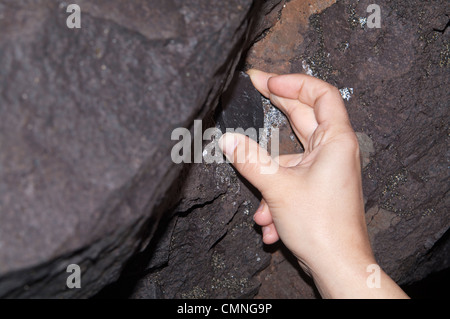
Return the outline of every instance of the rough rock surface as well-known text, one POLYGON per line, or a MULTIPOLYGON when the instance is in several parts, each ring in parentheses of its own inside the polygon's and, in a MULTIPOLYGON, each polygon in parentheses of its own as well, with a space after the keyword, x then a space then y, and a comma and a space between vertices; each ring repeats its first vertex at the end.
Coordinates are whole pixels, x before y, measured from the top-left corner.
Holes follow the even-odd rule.
MULTIPOLYGON (((450 31, 448 27, 449 6, 447 1, 376 1, 381 8, 381 29, 370 29, 367 25, 367 8, 371 1, 317 1, 316 6, 309 6, 307 27, 297 20, 283 24, 283 16, 292 17, 307 1, 293 0, 286 4, 280 22, 259 42, 250 51, 248 65, 272 72, 307 73, 326 80, 342 89, 353 126, 358 133, 363 152, 363 177, 368 227, 376 257, 383 268, 400 284, 409 284, 437 271, 450 267, 450 250, 449 229, 450 225, 448 167, 449 70, 450 64, 449 55, 450 31), (289 45, 279 48, 280 34, 289 38, 282 40, 289 45)), ((290 265, 279 251, 275 251, 271 266, 260 274, 262 285, 258 297, 279 297, 310 298, 315 296, 312 289, 299 289, 307 284, 298 275, 298 268, 290 265)))
POLYGON ((187 181, 180 192, 182 200, 175 210, 176 216, 171 222, 165 233, 158 242, 156 250, 162 252, 157 259, 153 255, 147 266, 149 274, 139 281, 130 297, 137 298, 243 298, 253 297, 257 292, 260 284, 254 275, 269 265, 270 255, 264 251, 261 236, 254 224, 252 215, 259 204, 259 200, 237 175, 229 164, 214 164, 194 165, 187 174, 187 181))
MULTIPOLYGON (((272 21, 271 15, 266 16, 280 1, 253 1, 249 0, 211 1, 192 0, 76 1, 81 7, 81 29, 68 29, 66 25, 66 2, 50 0, 27 1, 0 0, 0 175, 0 297, 89 297, 118 277, 126 261, 135 253, 146 248, 156 229, 162 213, 174 205, 169 195, 164 197, 183 167, 174 165, 170 157, 172 130, 177 127, 191 127, 194 118, 203 118, 217 103, 218 97, 228 83, 243 51, 272 21), (72 263, 80 265, 82 273, 82 289, 66 289, 66 267, 72 263)), ((244 217, 235 218, 227 215, 219 222, 227 224, 232 218, 236 223, 244 217)), ((179 217, 179 232, 188 231, 189 225, 180 226, 183 218, 179 217)), ((220 244, 214 249, 220 265, 220 244)), ((212 237, 205 245, 213 245, 217 239, 212 237)))

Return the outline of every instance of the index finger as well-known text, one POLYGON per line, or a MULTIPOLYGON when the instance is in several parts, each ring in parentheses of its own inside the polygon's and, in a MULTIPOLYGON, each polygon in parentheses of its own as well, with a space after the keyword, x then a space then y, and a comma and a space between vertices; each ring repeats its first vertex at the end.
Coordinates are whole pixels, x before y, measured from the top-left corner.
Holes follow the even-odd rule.
POLYGON ((286 75, 273 76, 268 79, 267 87, 272 94, 285 98, 298 100, 302 103, 309 106, 314 109, 314 113, 318 124, 329 123, 330 125, 339 124, 351 125, 350 123, 345 105, 338 89, 328 83, 314 77, 302 74, 290 74, 286 75))

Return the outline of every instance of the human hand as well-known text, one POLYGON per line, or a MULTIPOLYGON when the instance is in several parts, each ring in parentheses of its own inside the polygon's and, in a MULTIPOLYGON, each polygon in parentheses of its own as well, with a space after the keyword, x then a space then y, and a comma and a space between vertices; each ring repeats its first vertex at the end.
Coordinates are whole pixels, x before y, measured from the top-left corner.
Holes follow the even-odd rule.
MULTIPOLYGON (((367 265, 376 264, 370 245, 364 214, 359 148, 358 142, 349 120, 343 101, 338 90, 334 87, 316 78, 301 74, 283 75, 279 76, 251 69, 248 73, 255 87, 287 116, 295 133, 305 148, 305 152, 301 154, 282 155, 274 159, 254 141, 243 135, 226 133, 219 141, 219 145, 228 159, 242 175, 261 192, 263 199, 254 217, 255 222, 263 227, 263 242, 270 244, 280 239, 296 257, 304 270, 313 277, 322 295, 326 297, 341 297, 362 296, 366 290, 367 265), (350 290, 338 286, 346 280, 355 282, 350 290), (278 168, 273 174, 264 173, 264 168, 280 164, 278 168)), ((398 296, 406 296, 384 272, 383 278, 398 296)))

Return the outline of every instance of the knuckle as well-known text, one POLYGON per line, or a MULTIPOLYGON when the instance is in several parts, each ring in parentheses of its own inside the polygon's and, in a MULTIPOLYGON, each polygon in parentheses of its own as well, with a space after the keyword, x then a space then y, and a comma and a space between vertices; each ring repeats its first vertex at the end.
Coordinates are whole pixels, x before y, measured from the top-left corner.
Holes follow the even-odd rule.
POLYGON ((330 84, 326 84, 328 85, 328 92, 330 92, 332 94, 340 97, 341 96, 340 92, 338 88, 330 84))

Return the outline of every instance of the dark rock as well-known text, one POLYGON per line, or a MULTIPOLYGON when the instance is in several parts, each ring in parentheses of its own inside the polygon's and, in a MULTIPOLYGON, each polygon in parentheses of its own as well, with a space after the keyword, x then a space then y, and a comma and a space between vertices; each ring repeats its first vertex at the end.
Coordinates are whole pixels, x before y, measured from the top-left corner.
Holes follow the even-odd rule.
POLYGON ((280 242, 279 242, 269 247, 272 254, 270 266, 263 270, 257 277, 262 284, 256 297, 258 299, 274 298, 281 299, 295 299, 299 298, 306 299, 311 299, 320 297, 320 295, 313 283, 313 280, 308 275, 304 273, 294 255, 280 242))
POLYGON ((235 73, 231 84, 227 90, 221 97, 221 103, 217 120, 218 127, 221 129, 222 133, 226 133, 230 129, 234 132, 239 132, 238 129, 242 129, 246 135, 258 142, 259 130, 264 128, 264 111, 261 99, 261 94, 254 88, 249 76, 245 73, 241 71, 235 73))
MULTIPOLYGON (((0 7, 0 204, 0 297, 89 297, 117 278, 130 256, 146 248, 156 229, 162 213, 175 204, 165 191, 181 182, 177 178, 182 168, 171 163, 170 151, 174 143, 169 139, 175 127, 191 127, 194 118, 202 118, 217 105, 218 96, 228 84, 243 51, 262 30, 257 28, 267 27, 266 16, 280 1, 256 1, 244 0, 222 1, 179 0, 163 1, 150 0, 128 1, 80 1, 82 29, 68 29, 66 25, 66 2, 48 0, 24 1, 0 0, 0 7), (66 289, 66 267, 73 263, 81 266, 81 289, 66 289)), ((159 296, 159 290, 154 288, 152 296, 159 296)))

